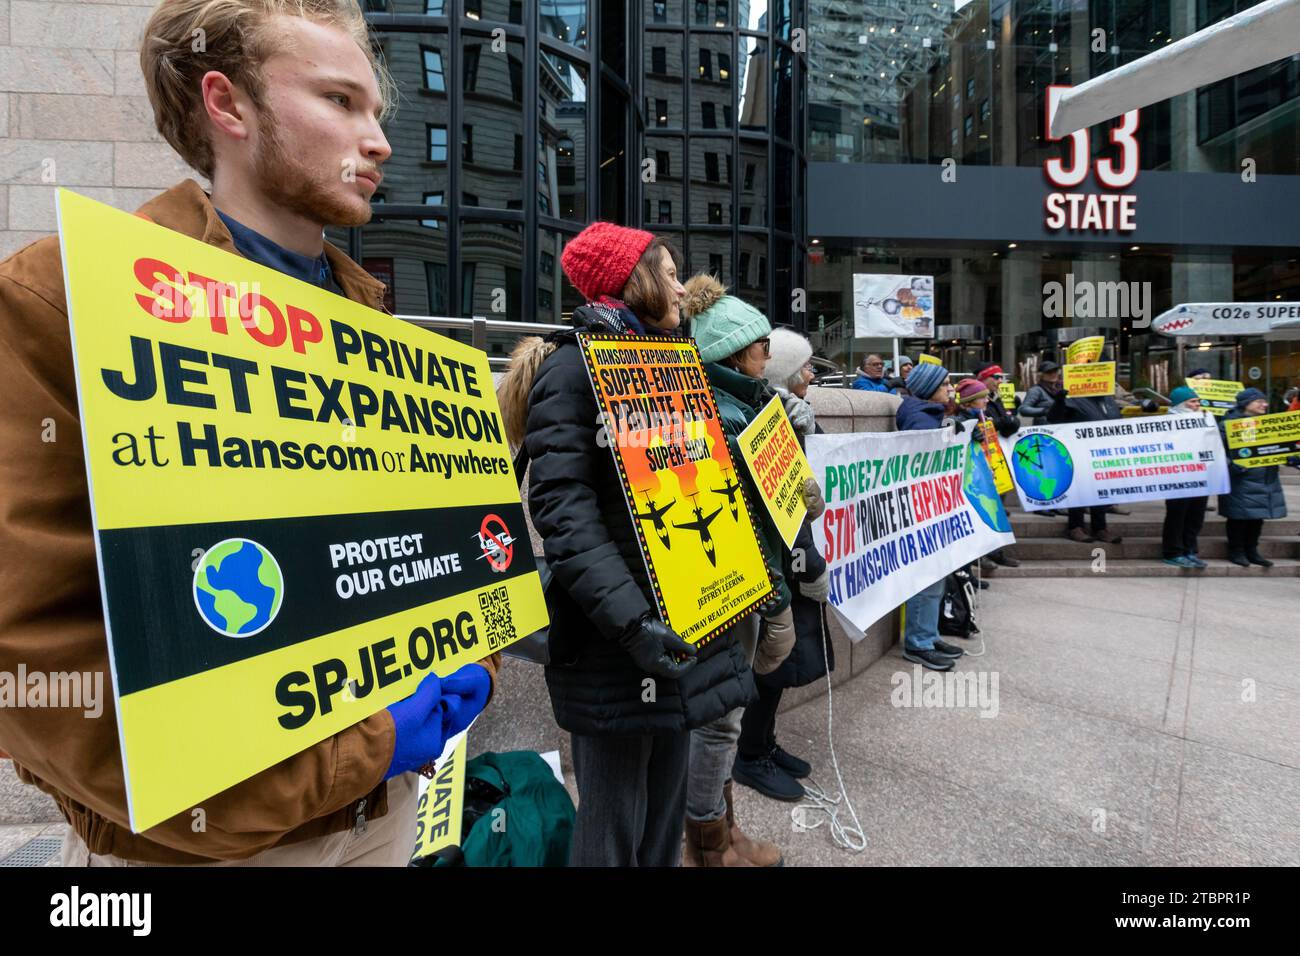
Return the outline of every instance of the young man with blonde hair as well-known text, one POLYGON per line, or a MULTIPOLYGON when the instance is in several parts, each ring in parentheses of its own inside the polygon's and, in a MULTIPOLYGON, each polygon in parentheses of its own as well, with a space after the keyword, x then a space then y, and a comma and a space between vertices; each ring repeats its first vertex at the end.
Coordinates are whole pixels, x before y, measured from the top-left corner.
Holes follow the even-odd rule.
MULTIPOLYGON (((363 225, 391 149, 379 124, 391 99, 391 83, 373 56, 363 16, 354 0, 163 0, 146 25, 140 61, 159 131, 185 160, 212 183, 210 196, 188 179, 142 206, 139 216, 380 310, 385 287, 322 238, 325 227, 363 225)), ((114 708, 91 720, 81 710, 0 708, 0 748, 12 755, 19 778, 52 795, 71 827, 62 859, 72 865, 244 863, 267 865, 405 865, 415 841, 416 769, 441 753, 445 707, 465 723, 487 703, 497 662, 494 657, 443 679, 428 675, 415 694, 202 803, 202 817, 184 812, 140 834, 130 832, 114 708)), ((6 415, 0 417, 0 554, 4 555, 0 608, 0 671, 95 672, 110 682, 59 245, 51 236, 0 262, 0 377, 5 381, 6 415), (40 438, 45 422, 53 421, 57 442, 40 438)))

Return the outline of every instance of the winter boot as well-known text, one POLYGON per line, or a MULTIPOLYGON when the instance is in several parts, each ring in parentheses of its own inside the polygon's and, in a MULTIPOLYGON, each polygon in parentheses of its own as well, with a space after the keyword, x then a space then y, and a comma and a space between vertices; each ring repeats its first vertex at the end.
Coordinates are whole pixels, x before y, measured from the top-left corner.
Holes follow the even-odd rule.
POLYGON ((725 816, 713 821, 698 821, 687 817, 685 821, 685 840, 682 865, 686 867, 747 867, 756 865, 741 855, 732 842, 729 819, 725 816))
POLYGON ((729 778, 724 785, 724 794, 726 805, 726 819, 732 848, 748 861, 748 865, 763 867, 783 866, 783 859, 781 851, 775 844, 750 838, 741 831, 735 821, 732 787, 732 782, 729 778))

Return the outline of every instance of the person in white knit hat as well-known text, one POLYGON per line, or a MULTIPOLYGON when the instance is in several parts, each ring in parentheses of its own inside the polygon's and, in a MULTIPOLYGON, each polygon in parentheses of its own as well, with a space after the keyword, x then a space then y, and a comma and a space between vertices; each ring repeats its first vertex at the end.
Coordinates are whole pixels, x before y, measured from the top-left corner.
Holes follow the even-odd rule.
POLYGON ((808 339, 792 329, 776 326, 770 336, 770 354, 763 373, 769 384, 780 397, 793 427, 801 435, 812 434, 815 426, 814 413, 806 398, 808 388, 815 376, 811 362, 812 346, 808 339))

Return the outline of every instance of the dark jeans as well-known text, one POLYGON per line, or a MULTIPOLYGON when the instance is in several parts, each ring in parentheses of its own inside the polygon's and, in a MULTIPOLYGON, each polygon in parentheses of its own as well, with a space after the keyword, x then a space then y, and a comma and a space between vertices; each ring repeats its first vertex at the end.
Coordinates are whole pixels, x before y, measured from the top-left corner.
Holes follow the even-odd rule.
POLYGON ((1259 541, 1263 526, 1263 519, 1234 519, 1230 518, 1226 520, 1228 544, 1230 554, 1249 554, 1257 551, 1259 541))
POLYGON ((1166 500, 1166 514, 1163 525, 1163 558, 1174 558, 1195 554, 1198 550, 1198 535, 1202 529, 1208 501, 1208 497, 1185 497, 1166 500))
POLYGON ((1089 508, 1068 508, 1068 529, 1083 528, 1085 511, 1090 513, 1091 529, 1093 533, 1105 530, 1107 506, 1097 506, 1089 508))
POLYGON ((675 734, 597 737, 571 734, 575 778, 580 795, 570 853, 570 866, 679 866, 683 838, 690 735, 685 731, 675 734))
POLYGON ((770 753, 776 745, 775 734, 775 724, 778 709, 784 688, 773 688, 756 679, 758 698, 745 709, 741 724, 741 733, 738 742, 738 754, 745 759, 758 759, 770 753))

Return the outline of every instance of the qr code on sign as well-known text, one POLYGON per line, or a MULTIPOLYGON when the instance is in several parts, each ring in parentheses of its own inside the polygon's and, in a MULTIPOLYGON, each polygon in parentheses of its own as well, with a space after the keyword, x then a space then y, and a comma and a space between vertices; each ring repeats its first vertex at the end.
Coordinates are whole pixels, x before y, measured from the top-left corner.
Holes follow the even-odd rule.
POLYGON ((516 635, 510 611, 510 604, 507 588, 503 585, 478 594, 480 609, 484 619, 489 651, 494 651, 515 641, 516 635))

